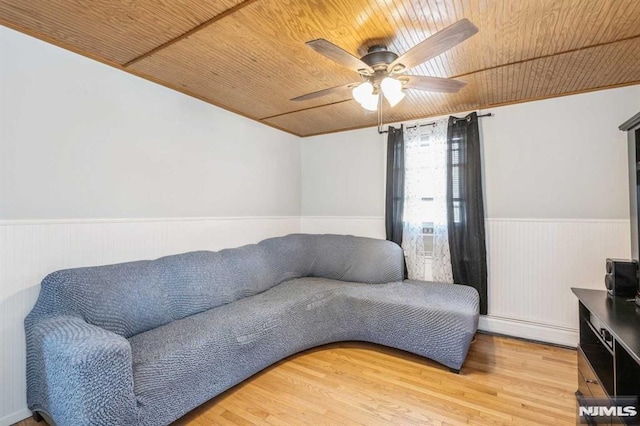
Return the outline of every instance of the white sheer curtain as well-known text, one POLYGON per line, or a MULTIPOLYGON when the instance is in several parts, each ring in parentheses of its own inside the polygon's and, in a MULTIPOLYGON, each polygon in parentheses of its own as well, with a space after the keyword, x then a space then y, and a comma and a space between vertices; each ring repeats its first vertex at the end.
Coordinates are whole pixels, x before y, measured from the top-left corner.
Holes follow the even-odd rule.
POLYGON ((453 282, 448 240, 446 201, 447 133, 447 119, 437 120, 434 125, 407 129, 404 134, 405 140, 405 197, 403 223, 403 246, 409 279, 426 280, 425 268, 427 261, 424 244, 425 238, 423 231, 424 223, 433 223, 433 247, 431 263, 431 276, 433 281, 449 283, 453 282))
POLYGON ((424 210, 423 195, 427 189, 427 184, 423 170, 427 160, 427 152, 422 145, 419 127, 405 129, 404 133, 405 143, 405 198, 404 202, 402 247, 404 251, 408 274, 408 278, 421 280, 425 279, 424 239, 422 234, 424 210))

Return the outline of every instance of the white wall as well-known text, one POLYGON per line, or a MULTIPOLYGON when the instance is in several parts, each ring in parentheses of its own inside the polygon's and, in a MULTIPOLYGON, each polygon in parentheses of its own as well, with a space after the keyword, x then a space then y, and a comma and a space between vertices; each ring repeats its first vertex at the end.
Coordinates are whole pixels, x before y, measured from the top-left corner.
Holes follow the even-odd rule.
POLYGON ((386 164, 386 138, 373 129, 363 129, 305 138, 302 142, 302 230, 307 233, 325 233, 348 234, 378 238, 385 238, 384 218, 385 202, 384 188, 386 164))
POLYGON ((26 409, 23 319, 36 301, 39 282, 46 274, 57 269, 143 259, 192 250, 232 247, 300 230, 300 139, 16 32, 0 26, 0 290, 0 425, 7 425, 31 415, 26 409))
MULTIPOLYGON (((566 344, 574 344, 577 336, 577 304, 570 291, 573 286, 603 289, 604 258, 609 257, 629 258, 630 254, 626 135, 616 127, 640 110, 640 85, 626 87, 490 109, 495 117, 479 119, 482 135, 489 262, 489 316, 481 319, 481 328, 496 332, 566 344)), ((384 237, 384 175, 385 137, 378 135, 375 128, 307 138, 302 141, 303 173, 302 232, 351 232, 358 235, 384 237)))
POLYGON ((386 165, 386 138, 372 128, 349 131, 306 138, 302 139, 302 216, 384 216, 384 192, 379 189, 384 186, 386 165))
MULTIPOLYGON (((628 218, 629 212, 626 179, 626 134, 617 130, 617 126, 640 109, 640 86, 637 85, 490 109, 494 117, 480 119, 483 148, 487 206, 487 218, 628 218)), ((302 142, 302 216, 383 216, 386 145, 386 135, 379 135, 374 127, 357 130, 305 138, 302 142)))
POLYGON ((2 27, 0 31, 2 54, 0 97, 0 159, 0 219, 38 219, 275 215, 300 215, 300 138, 273 129, 155 84, 2 27))
POLYGON ((496 117, 481 119, 484 149, 487 214, 488 218, 578 218, 623 219, 629 217, 626 134, 618 130, 618 126, 640 109, 640 85, 491 109, 496 117))

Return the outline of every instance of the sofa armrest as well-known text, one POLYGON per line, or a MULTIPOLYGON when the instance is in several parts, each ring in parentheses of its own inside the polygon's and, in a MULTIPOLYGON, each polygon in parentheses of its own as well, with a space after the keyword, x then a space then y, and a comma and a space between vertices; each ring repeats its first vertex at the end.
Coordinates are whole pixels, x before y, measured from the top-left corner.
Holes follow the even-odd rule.
POLYGON ((42 410, 48 414, 58 426, 73 425, 131 425, 136 423, 136 405, 133 387, 132 360, 130 344, 124 337, 90 324, 77 317, 62 316, 36 321, 27 325, 27 372, 29 409, 42 410))

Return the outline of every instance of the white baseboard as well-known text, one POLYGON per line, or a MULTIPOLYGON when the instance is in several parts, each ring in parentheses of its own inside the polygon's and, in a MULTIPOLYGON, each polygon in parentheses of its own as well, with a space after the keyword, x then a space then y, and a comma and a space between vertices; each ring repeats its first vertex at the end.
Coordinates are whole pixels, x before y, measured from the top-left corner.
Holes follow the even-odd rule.
POLYGON ((480 316, 479 326, 479 330, 499 334, 538 341, 573 347, 577 347, 579 335, 578 330, 570 328, 513 319, 490 316, 480 316))
POLYGON ((9 426, 20 421, 32 416, 31 411, 26 408, 23 409, 0 418, 0 426, 9 426))

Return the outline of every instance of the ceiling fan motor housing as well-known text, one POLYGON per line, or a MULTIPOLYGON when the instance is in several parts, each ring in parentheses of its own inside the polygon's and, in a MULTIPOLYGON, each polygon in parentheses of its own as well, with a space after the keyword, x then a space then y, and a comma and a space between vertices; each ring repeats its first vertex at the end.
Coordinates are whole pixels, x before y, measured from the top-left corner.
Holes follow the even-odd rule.
POLYGON ((372 68, 377 72, 382 70, 382 72, 387 71, 387 66, 399 57, 396 53, 389 51, 385 45, 375 45, 368 48, 368 53, 360 59, 372 68))

